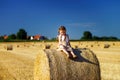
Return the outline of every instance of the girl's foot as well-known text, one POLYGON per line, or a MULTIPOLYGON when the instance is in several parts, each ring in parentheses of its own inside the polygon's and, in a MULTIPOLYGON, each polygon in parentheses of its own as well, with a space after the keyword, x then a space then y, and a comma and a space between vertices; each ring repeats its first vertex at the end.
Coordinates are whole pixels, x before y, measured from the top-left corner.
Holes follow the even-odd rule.
POLYGON ((75 55, 73 55, 73 58, 77 58, 77 56, 75 55))

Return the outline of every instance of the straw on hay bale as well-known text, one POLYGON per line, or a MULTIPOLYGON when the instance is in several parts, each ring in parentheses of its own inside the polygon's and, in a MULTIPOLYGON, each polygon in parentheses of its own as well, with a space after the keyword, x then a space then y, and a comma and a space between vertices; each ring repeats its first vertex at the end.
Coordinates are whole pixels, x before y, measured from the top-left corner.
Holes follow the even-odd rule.
POLYGON ((13 50, 13 45, 7 45, 7 50, 13 50))
POLYGON ((45 51, 41 50, 39 54, 37 55, 34 65, 34 80, 99 80, 101 79, 100 74, 100 69, 99 62, 97 58, 93 52, 88 49, 84 49, 80 50, 76 49, 74 50, 75 54, 79 57, 75 59, 69 59, 65 56, 63 52, 60 52, 53 49, 46 49, 45 51))

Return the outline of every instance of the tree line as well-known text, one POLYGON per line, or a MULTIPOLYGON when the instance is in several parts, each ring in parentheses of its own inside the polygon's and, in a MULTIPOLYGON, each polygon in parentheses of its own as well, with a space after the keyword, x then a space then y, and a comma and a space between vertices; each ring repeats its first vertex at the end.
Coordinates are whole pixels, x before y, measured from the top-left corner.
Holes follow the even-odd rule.
MULTIPOLYGON (((19 29, 19 31, 15 34, 11 34, 7 36, 7 39, 5 39, 5 36, 0 36, 0 41, 17 41, 26 40, 30 40, 30 37, 29 39, 27 33, 25 29, 19 29)), ((82 37, 78 40, 86 41, 90 40, 89 41, 91 40, 92 41, 96 40, 94 41, 111 41, 120 40, 116 37, 112 36, 109 37, 105 36, 100 37, 98 36, 93 36, 93 34, 89 31, 84 31, 82 37)), ((56 38, 53 38, 48 41, 56 41, 56 38)), ((46 37, 44 37, 44 40, 48 40, 48 38, 46 37)))
MULTIPOLYGON (((28 35, 26 30, 24 29, 19 29, 19 31, 15 34, 11 34, 7 36, 8 35, 0 36, 0 41, 9 41, 7 42, 12 41, 29 41, 30 39, 30 37, 34 37, 35 36, 30 36, 28 35)), ((41 36, 41 40, 47 40, 47 37, 43 36, 41 36)), ((33 40, 34 40, 34 39, 33 38, 33 40)))
POLYGON ((27 32, 23 29, 19 29, 19 30, 16 34, 12 34, 8 35, 8 36, 7 35, 2 36, 0 36, 0 40, 12 40, 18 39, 19 40, 26 40, 27 38, 27 32), (6 39, 5 38, 5 36, 6 36, 8 37, 6 39))
POLYGON ((81 40, 91 40, 104 41, 111 41, 120 40, 116 37, 112 36, 107 37, 109 36, 101 36, 103 37, 95 36, 94 34, 94 37, 90 31, 85 31, 84 30, 83 35, 80 39, 81 40))

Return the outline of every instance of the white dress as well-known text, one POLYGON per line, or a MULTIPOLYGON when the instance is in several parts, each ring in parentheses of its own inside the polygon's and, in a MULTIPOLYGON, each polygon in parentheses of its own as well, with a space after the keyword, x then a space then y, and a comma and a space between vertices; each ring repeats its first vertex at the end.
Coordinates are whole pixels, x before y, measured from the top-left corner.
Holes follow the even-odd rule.
POLYGON ((72 51, 72 48, 69 41, 69 37, 67 33, 66 35, 58 35, 59 45, 58 43, 58 48, 59 50, 63 50, 64 49, 68 51, 72 51))

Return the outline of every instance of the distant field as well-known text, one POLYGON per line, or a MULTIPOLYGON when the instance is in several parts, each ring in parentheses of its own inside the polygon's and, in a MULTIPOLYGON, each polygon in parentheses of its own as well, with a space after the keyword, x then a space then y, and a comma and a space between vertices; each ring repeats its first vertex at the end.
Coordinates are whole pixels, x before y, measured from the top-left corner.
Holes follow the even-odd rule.
POLYGON ((93 50, 95 54, 96 53, 97 56, 100 62, 101 70, 101 72, 102 80, 120 80, 120 48, 110 48, 108 49, 103 49, 93 50))
MULTIPOLYGON (((33 73, 34 65, 34 61, 36 57, 36 54, 38 54, 41 48, 42 49, 43 49, 45 45, 51 45, 51 49, 52 48, 56 49, 57 43, 55 42, 22 42, 15 42, 13 43, 0 43, 0 80, 33 80, 33 73), (13 50, 12 50, 7 51, 6 49, 8 44, 13 46, 13 50)), ((90 48, 97 56, 100 62, 101 70, 101 74, 102 80, 120 80, 120 42, 99 42, 95 41, 93 42, 71 42, 72 47, 85 48, 90 48), (106 44, 110 46, 108 48, 104 48, 104 47, 106 44)))

